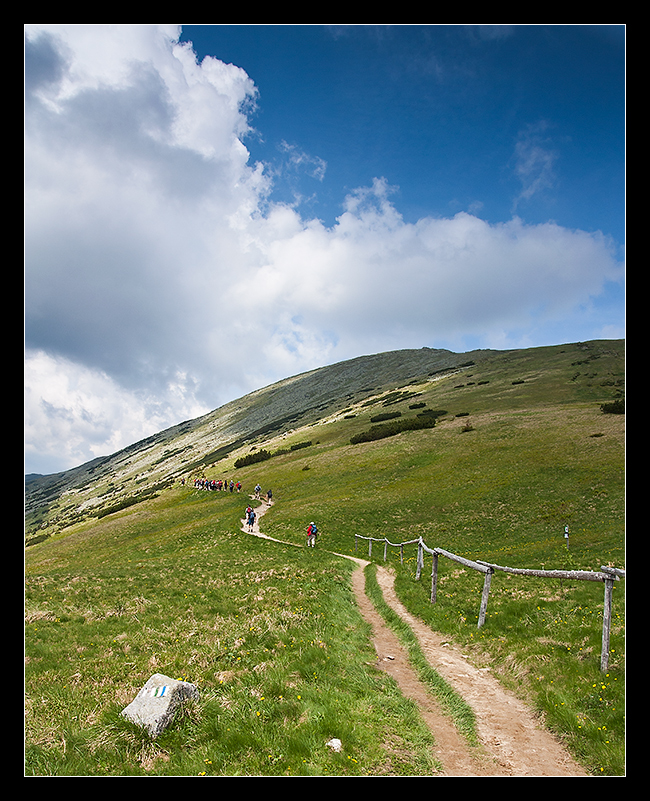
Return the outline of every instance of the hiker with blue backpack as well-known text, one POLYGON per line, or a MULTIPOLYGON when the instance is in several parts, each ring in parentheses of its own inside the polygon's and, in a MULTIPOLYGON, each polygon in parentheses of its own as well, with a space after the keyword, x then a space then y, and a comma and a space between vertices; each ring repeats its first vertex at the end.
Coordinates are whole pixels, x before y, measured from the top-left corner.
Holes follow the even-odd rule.
POLYGON ((307 546, 312 548, 316 546, 315 545, 316 538, 318 534, 318 530, 314 522, 311 522, 307 529, 307 546))

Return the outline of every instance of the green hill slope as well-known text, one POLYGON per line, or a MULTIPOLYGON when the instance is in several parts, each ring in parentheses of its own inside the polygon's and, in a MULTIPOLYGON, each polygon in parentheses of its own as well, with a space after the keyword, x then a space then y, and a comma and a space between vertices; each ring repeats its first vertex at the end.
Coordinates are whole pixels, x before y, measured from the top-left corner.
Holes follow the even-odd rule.
MULTIPOLYGON (((26 575, 28 728, 28 772, 67 774, 220 774, 432 774, 426 735, 409 705, 372 669, 368 633, 350 601, 349 564, 331 553, 355 553, 355 534, 405 541, 422 536, 426 543, 468 557, 517 567, 598 569, 602 563, 624 568, 624 415, 604 413, 602 407, 624 396, 624 342, 600 341, 518 351, 459 354, 425 349, 366 357, 289 379, 77 470, 31 481, 27 487, 26 575), (204 691, 201 707, 155 744, 145 742, 119 720, 117 711, 154 671, 198 681, 204 691), (308 522, 316 519, 322 534, 315 552, 258 541, 238 531, 245 496, 194 489, 194 478, 241 480, 245 494, 259 482, 276 500, 264 519, 265 533, 302 546, 308 522), (433 418, 433 426, 360 441, 373 427, 433 418), (321 743, 345 730, 350 749, 334 756, 321 743), (263 450, 270 458, 235 467, 263 450), (562 534, 570 526, 570 548, 562 534)), ((414 550, 407 550, 402 565, 397 548, 387 554, 402 601, 434 628, 463 644, 469 654, 527 699, 595 775, 619 775, 624 769, 624 582, 616 590, 609 676, 599 673, 602 585, 591 583, 494 578, 487 625, 476 629, 481 579, 442 559, 438 603, 429 604, 427 581, 414 581, 414 550)))
POLYGON ((223 406, 202 417, 182 423, 134 444, 116 453, 58 474, 31 478, 26 484, 27 536, 40 538, 73 523, 121 505, 138 502, 171 486, 180 478, 213 463, 246 445, 265 442, 268 437, 315 421, 352 403, 399 383, 426 376, 431 372, 464 370, 463 364, 484 359, 491 352, 483 351, 466 354, 423 348, 361 357, 284 380, 223 406))

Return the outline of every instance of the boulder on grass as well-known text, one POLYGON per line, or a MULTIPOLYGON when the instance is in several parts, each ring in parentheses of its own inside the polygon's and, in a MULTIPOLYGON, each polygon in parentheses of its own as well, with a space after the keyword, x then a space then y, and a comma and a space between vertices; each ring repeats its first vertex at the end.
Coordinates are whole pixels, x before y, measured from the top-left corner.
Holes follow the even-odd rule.
POLYGON ((154 674, 146 683, 132 702, 120 713, 128 720, 145 729, 152 738, 157 737, 171 722, 182 703, 188 700, 194 701, 199 699, 199 692, 195 685, 187 682, 172 679, 161 674, 154 674))

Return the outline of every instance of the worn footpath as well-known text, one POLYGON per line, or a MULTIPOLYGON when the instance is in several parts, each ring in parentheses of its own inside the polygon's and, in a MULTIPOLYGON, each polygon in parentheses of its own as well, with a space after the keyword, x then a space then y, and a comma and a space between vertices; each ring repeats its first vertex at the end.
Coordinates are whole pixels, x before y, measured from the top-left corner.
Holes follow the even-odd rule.
MULTIPOLYGON (((409 662, 407 654, 396 635, 385 623, 366 594, 364 569, 368 561, 340 554, 358 564, 352 578, 353 588, 361 613, 371 625, 378 666, 394 679, 404 695, 416 702, 435 739, 434 757, 442 766, 441 776, 490 777, 588 777, 587 773, 551 734, 542 727, 524 703, 503 688, 489 670, 474 667, 451 642, 435 632, 407 611, 395 594, 392 574, 380 565, 377 569, 377 579, 387 603, 412 629, 429 664, 471 707, 475 715, 480 748, 471 747, 457 731, 450 718, 442 712, 435 698, 420 680, 409 662)), ((269 540, 259 529, 259 518, 271 507, 266 502, 257 508, 252 534, 269 540)), ((248 527, 242 520, 242 530, 248 532, 248 527)))

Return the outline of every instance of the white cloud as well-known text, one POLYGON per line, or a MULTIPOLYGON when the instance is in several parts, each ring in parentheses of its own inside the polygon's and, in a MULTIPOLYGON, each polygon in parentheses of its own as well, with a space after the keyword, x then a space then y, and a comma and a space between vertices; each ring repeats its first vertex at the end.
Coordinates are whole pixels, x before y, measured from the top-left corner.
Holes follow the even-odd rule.
POLYGON ((552 188, 556 182, 555 166, 558 156, 557 152, 551 145, 551 141, 548 135, 548 123, 541 121, 534 125, 531 125, 521 132, 515 146, 515 173, 522 186, 521 192, 515 201, 515 208, 523 201, 527 201, 536 195, 552 188))
POLYGON ((56 472, 114 452, 131 443, 164 429, 170 422, 198 416, 210 410, 197 404, 188 394, 183 375, 176 381, 170 380, 165 393, 150 397, 146 391, 130 392, 120 386, 106 374, 46 353, 39 351, 29 353, 25 362, 25 460, 27 472, 56 472))
MULTIPOLYGON (((242 69, 208 57, 199 64, 189 46, 177 44, 178 26, 30 26, 26 28, 25 230, 26 234, 26 457, 28 470, 60 470, 113 451, 177 421, 191 417, 271 381, 333 361, 380 350, 467 341, 508 341, 530 326, 560 318, 598 295, 605 281, 620 279, 620 269, 605 238, 552 225, 527 226, 517 218, 494 226, 468 213, 406 224, 391 199, 391 189, 383 178, 342 198, 343 212, 331 229, 288 206, 268 203, 272 177, 262 165, 250 163, 245 143, 250 127, 248 112, 258 92, 242 69)), ((287 155, 322 178, 324 162, 292 146, 287 155)))

